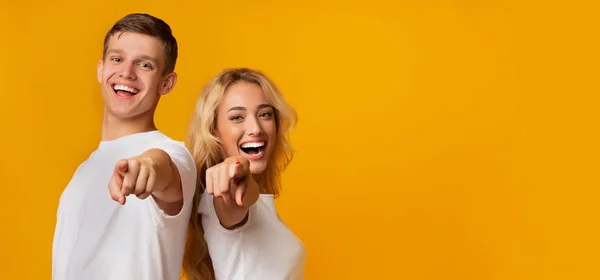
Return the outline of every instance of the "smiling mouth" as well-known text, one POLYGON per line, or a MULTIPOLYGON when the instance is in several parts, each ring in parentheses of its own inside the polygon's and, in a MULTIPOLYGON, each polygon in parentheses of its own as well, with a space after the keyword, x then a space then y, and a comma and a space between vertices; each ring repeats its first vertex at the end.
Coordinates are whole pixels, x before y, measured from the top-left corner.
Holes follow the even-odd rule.
POLYGON ((240 149, 245 153, 251 155, 258 155, 264 152, 264 151, 266 144, 265 142, 248 142, 241 145, 240 144, 240 149))
POLYGON ((112 87, 116 95, 120 96, 121 97, 130 97, 135 95, 139 93, 140 91, 138 89, 126 86, 124 85, 116 84, 112 87))

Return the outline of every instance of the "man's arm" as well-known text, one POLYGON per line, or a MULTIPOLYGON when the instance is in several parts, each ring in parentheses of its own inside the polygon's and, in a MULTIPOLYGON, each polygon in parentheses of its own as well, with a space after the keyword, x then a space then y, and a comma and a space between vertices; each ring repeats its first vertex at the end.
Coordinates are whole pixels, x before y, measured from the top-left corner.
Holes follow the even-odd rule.
POLYGON ((141 155, 120 161, 116 164, 114 173, 109 185, 110 194, 112 198, 122 204, 125 204, 125 197, 133 193, 141 199, 145 199, 151 194, 159 207, 168 215, 176 215, 181 211, 183 204, 183 193, 181 180, 177 166, 166 152, 160 149, 149 149, 141 155))
POLYGON ((152 195, 158 206, 161 209, 168 215, 176 215, 181 211, 183 204, 183 193, 181 180, 177 166, 175 164, 170 157, 165 151, 158 149, 151 149, 140 155, 147 158, 154 163, 156 175, 156 184, 152 195))

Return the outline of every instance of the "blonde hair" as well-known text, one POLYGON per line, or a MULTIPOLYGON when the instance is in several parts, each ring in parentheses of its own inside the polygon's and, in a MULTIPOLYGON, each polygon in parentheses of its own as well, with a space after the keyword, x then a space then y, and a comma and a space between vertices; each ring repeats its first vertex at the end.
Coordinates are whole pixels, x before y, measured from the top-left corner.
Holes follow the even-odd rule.
POLYGON ((200 199, 205 188, 205 178, 207 169, 223 161, 219 139, 215 135, 217 115, 219 103, 231 85, 241 81, 253 83, 261 87, 266 99, 273 107, 277 130, 274 148, 262 178, 262 193, 272 194, 277 198, 281 193, 281 173, 293 159, 293 151, 289 142, 289 133, 296 125, 298 119, 296 111, 287 103, 273 82, 263 74, 257 71, 245 68, 226 69, 213 78, 203 89, 198 99, 188 133, 188 146, 194 158, 198 171, 198 186, 195 194, 184 259, 184 271, 190 280, 204 279, 202 277, 210 277, 204 272, 213 272, 202 230, 200 216, 196 214, 200 199))

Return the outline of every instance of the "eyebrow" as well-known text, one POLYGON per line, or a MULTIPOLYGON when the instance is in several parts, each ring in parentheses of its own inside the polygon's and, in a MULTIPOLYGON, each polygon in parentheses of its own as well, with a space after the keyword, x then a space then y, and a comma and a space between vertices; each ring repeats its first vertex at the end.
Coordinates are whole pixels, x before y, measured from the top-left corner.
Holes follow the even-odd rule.
MULTIPOLYGON (((137 59, 145 60, 149 60, 156 64, 157 64, 157 60, 153 57, 148 55, 142 55, 137 59)), ((124 50, 119 48, 120 49, 109 49, 107 52, 107 54, 115 53, 116 54, 123 54, 124 52, 124 50)))
POLYGON ((155 64, 158 64, 156 59, 154 57, 147 55, 141 55, 140 58, 144 60, 149 60, 155 64))
MULTIPOLYGON (((230 108, 227 112, 236 110, 241 111, 246 111, 247 109, 245 107, 238 106, 230 108)), ((274 107, 273 106, 269 104, 261 104, 257 106, 257 109, 270 108, 274 107)))
POLYGON ((121 49, 110 49, 107 52, 107 54, 114 53, 120 54, 125 52, 121 49))

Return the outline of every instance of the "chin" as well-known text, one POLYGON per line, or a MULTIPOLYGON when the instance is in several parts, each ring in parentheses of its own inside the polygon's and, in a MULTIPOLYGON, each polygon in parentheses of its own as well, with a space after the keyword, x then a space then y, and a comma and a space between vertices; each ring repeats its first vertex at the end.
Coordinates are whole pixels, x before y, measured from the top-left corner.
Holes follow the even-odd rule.
POLYGON ((250 173, 254 175, 258 175, 264 173, 266 169, 267 165, 267 163, 265 162, 256 162, 250 161, 250 173))
POLYGON ((135 112, 129 108, 119 107, 121 108, 112 108, 112 110, 110 110, 110 114, 120 119, 126 119, 135 116, 135 112))

